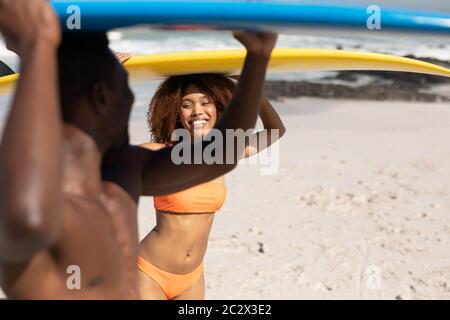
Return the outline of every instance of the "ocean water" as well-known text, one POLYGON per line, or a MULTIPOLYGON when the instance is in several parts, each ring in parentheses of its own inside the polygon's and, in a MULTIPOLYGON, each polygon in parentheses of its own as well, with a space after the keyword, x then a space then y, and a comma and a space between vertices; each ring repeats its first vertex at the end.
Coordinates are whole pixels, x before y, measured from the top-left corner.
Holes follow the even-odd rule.
MULTIPOLYGON (((289 34, 280 35, 277 47, 288 48, 298 47, 305 48, 354 49, 400 55, 413 55, 419 58, 434 58, 442 60, 450 60, 450 37, 434 35, 423 36, 416 33, 406 34, 386 33, 378 31, 364 31, 354 32, 330 29, 322 30, 307 29, 303 30, 297 30, 289 34)), ((117 30, 109 33, 112 49, 118 51, 145 54, 180 51, 203 50, 224 49, 242 47, 239 43, 233 39, 229 32, 181 32, 148 30, 140 29, 117 30)), ((382 8, 406 8, 410 10, 436 11, 442 13, 450 13, 450 0, 444 0, 339 0, 202 0, 206 2, 224 1, 267 2, 277 2, 343 5, 358 5, 362 6, 377 5, 382 8)), ((19 66, 17 57, 6 49, 0 35, 0 59, 10 65, 13 69, 17 70, 19 66)), ((292 77, 292 75, 284 75, 284 77, 292 77)))
MULTIPOLYGON (((371 51, 399 55, 413 55, 419 58, 433 58, 450 61, 450 37, 433 35, 429 36, 413 34, 393 33, 386 34, 368 31, 362 33, 347 31, 305 30, 304 32, 295 34, 281 34, 276 47, 283 48, 320 48, 335 49, 339 48, 351 50, 371 51)), ((109 36, 111 43, 111 48, 115 51, 143 54, 163 53, 167 52, 192 51, 222 49, 233 49, 243 47, 232 36, 231 32, 223 31, 200 31, 196 32, 186 31, 177 32, 148 30, 141 28, 120 30, 110 32, 109 36)), ((0 37, 0 59, 11 66, 14 70, 18 70, 19 64, 17 56, 6 49, 3 41, 0 37)))
MULTIPOLYGON (((300 34, 281 34, 276 47, 283 48, 316 48, 335 49, 339 48, 351 50, 371 51, 399 55, 413 55, 419 58, 433 58, 450 61, 450 37, 436 36, 421 36, 414 34, 404 34, 360 33, 344 31, 306 30, 300 34)), ((113 31, 108 34, 111 44, 111 48, 115 51, 142 54, 146 54, 170 52, 242 48, 241 44, 233 38, 231 32, 220 31, 208 32, 203 31, 193 32, 182 32, 149 30, 141 28, 120 30, 113 31)), ((145 116, 146 107, 159 82, 143 84, 131 84, 137 98, 136 107, 132 117, 140 118, 145 116)), ((335 72, 307 72, 303 73, 293 73, 271 74, 268 79, 287 80, 298 80, 319 81, 323 78, 332 76, 335 72)), ((2 39, 0 37, 0 59, 17 71, 19 70, 19 59, 15 54, 7 50, 2 39)), ((0 97, 0 120, 4 118, 6 106, 8 101, 8 97, 0 97)))
MULTIPOLYGON (((279 35, 277 47, 281 48, 308 48, 341 49, 367 51, 385 53, 403 56, 412 55, 418 58, 433 58, 441 60, 450 61, 450 37, 434 35, 421 35, 414 33, 387 33, 376 31, 357 32, 340 30, 330 30, 307 29, 279 35)), ((242 48, 241 44, 233 38, 231 32, 221 31, 182 31, 178 32, 153 30, 142 28, 116 30, 108 33, 111 44, 111 48, 115 51, 139 54, 147 54, 171 52, 242 48)), ((450 1, 436 0, 421 1, 415 0, 322 0, 321 3, 344 4, 358 4, 363 5, 376 4, 382 6, 401 6, 413 9, 421 9, 450 12, 450 1)), ((271 74, 268 79, 322 81, 325 77, 329 78, 335 72, 305 72, 303 73, 293 73, 271 74)), ((136 106, 145 107, 158 84, 158 82, 143 84, 131 84, 137 99, 136 106)), ((7 50, 3 41, 0 36, 0 59, 7 64, 14 70, 19 71, 19 59, 15 54, 7 50)), ((9 98, 0 96, 0 120, 4 117, 6 106, 9 98)), ((145 113, 145 108, 137 108, 132 117, 142 117, 145 113)), ((305 0, 301 2, 319 3, 315 0, 305 0)), ((289 2, 300 2, 296 0, 279 0, 289 2)))

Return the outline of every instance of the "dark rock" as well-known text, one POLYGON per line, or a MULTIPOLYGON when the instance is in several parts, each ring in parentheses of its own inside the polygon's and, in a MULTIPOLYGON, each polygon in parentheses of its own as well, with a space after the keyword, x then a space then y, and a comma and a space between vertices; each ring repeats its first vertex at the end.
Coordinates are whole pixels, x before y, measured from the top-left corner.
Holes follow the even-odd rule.
MULTIPOLYGON (((372 71, 339 71, 335 77, 324 77, 322 83, 303 81, 266 81, 265 95, 270 99, 276 100, 285 97, 291 98, 304 97, 313 97, 331 99, 341 99, 374 100, 378 101, 395 100, 429 102, 443 102, 450 101, 450 96, 442 96, 435 94, 420 92, 426 89, 430 89, 435 85, 450 84, 450 79, 444 77, 412 73, 400 72, 372 71), (362 85, 355 85, 360 76, 369 76, 369 83, 362 85), (329 84, 330 80, 339 80, 339 84, 329 84)), ((421 59, 421 60, 450 68, 450 62, 434 59, 421 59)), ((416 58, 413 56, 407 56, 407 58, 416 58)))

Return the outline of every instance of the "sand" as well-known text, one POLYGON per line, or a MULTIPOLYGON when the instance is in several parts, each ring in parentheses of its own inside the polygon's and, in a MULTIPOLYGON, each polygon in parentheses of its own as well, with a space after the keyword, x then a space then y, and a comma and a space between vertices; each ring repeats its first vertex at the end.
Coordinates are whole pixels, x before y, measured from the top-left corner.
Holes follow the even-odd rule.
MULTIPOLYGON (((230 195, 224 207, 216 216, 205 261, 206 269, 207 299, 450 299, 450 106, 445 104, 352 101, 348 100, 339 101, 302 98, 273 103, 287 125, 287 133, 280 143, 279 170, 277 175, 263 176, 259 165, 241 165, 226 177, 230 195)), ((140 232, 142 236, 152 228, 155 220, 151 198, 141 198, 139 209, 140 232)), ((142 142, 147 137, 142 108, 136 112, 130 127, 133 142, 142 142)))

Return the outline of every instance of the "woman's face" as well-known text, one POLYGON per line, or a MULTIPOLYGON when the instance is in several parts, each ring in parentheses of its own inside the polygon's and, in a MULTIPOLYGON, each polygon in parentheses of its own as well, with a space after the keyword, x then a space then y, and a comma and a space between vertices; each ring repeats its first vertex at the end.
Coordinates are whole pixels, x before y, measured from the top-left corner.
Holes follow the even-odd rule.
POLYGON ((180 109, 180 120, 183 127, 189 131, 192 137, 200 137, 206 135, 215 125, 217 121, 217 109, 212 99, 207 95, 201 92, 197 87, 190 85, 187 89, 182 98, 180 109))

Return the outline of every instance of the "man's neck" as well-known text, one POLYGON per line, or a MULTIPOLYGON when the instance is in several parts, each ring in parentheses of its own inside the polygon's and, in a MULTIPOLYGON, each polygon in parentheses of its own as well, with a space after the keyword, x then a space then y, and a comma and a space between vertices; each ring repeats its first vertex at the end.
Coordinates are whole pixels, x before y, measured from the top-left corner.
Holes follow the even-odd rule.
POLYGON ((100 168, 103 155, 93 138, 78 128, 72 125, 64 124, 64 180, 63 189, 65 193, 87 199, 97 200, 101 193, 102 189, 102 181, 100 168))

